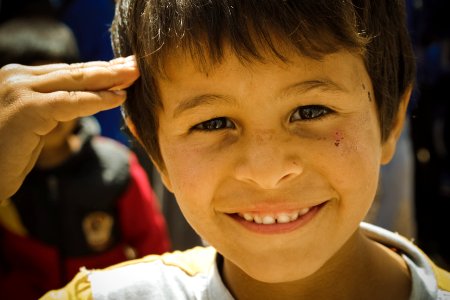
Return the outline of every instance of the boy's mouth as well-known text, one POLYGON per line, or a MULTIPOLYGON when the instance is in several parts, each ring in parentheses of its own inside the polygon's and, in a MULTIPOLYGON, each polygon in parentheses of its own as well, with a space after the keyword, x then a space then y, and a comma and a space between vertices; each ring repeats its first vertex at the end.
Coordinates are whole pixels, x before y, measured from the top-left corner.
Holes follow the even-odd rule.
POLYGON ((249 231, 261 234, 282 234, 291 232, 303 227, 313 220, 320 212, 323 207, 327 205, 330 201, 326 201, 316 205, 295 209, 263 209, 260 211, 244 211, 228 214, 232 219, 249 231))
POLYGON ((262 211, 258 212, 254 211, 243 212, 239 212, 229 215, 237 222, 249 230, 254 232, 271 234, 286 233, 296 229, 305 225, 317 215, 317 213, 330 201, 326 201, 314 206, 304 208, 283 210, 275 212, 268 211, 264 212, 262 211))
POLYGON ((227 215, 233 220, 249 231, 261 234, 282 234, 294 231, 301 227, 303 227, 315 218, 330 201, 331 199, 318 204, 307 207, 297 208, 282 208, 275 204, 260 205, 259 209, 250 210, 246 211, 243 209, 234 213, 228 213, 227 215))
POLYGON ((292 222, 296 220, 300 217, 308 213, 312 208, 304 208, 299 210, 287 212, 273 213, 253 213, 249 212, 243 213, 238 213, 238 216, 244 219, 249 222, 253 222, 257 224, 261 224, 268 225, 278 223, 283 224, 292 222))

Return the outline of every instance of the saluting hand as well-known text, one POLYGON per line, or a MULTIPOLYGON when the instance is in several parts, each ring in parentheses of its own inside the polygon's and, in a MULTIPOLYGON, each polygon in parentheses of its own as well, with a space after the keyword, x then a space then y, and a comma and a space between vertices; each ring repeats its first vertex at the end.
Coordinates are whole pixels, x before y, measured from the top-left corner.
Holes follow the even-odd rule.
POLYGON ((124 89, 131 85, 139 76, 134 56, 125 58, 120 58, 105 62, 94 62, 71 64, 56 64, 37 66, 25 66, 16 64, 8 65, 0 69, 0 201, 9 198, 18 190, 26 176, 33 167, 43 146, 43 137, 55 128, 59 122, 66 121, 116 107, 123 103, 126 97, 124 89))

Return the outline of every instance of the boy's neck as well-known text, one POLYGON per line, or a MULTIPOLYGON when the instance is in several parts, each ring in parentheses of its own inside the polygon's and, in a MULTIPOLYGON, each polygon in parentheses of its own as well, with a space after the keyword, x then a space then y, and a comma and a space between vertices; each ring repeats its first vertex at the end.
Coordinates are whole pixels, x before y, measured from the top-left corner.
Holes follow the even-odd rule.
POLYGON ((59 166, 75 153, 78 152, 81 146, 81 142, 79 138, 75 135, 68 138, 62 143, 57 146, 49 148, 44 147, 42 150, 36 163, 36 167, 40 169, 50 169, 59 166))
POLYGON ((266 283, 255 280, 225 258, 222 273, 223 280, 234 297, 239 300, 252 299, 409 299, 411 288, 411 281, 408 269, 402 258, 389 249, 370 240, 358 231, 351 238, 343 248, 319 270, 314 274, 306 278, 286 283, 266 283))

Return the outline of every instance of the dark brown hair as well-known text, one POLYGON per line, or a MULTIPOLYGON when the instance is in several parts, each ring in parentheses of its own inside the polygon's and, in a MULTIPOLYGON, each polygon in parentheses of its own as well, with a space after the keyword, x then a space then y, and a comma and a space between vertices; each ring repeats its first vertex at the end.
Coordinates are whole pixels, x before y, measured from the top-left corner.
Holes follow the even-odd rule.
POLYGON ((404 0, 398 0, 183 0, 118 0, 115 18, 112 25, 112 37, 115 54, 121 56, 136 55, 141 75, 137 82, 128 90, 128 98, 123 107, 125 113, 135 125, 137 134, 146 150, 159 165, 163 165, 158 143, 158 121, 157 114, 162 105, 158 96, 154 78, 164 74, 164 63, 174 51, 184 51, 197 61, 200 68, 206 69, 220 63, 223 58, 224 46, 228 45, 234 53, 243 63, 255 60, 265 60, 260 49, 268 49, 282 61, 288 60, 283 56, 282 45, 292 47, 302 55, 317 59, 342 49, 359 52, 363 55, 368 73, 372 81, 381 127, 382 142, 388 137, 403 93, 414 82, 415 64, 412 49, 406 27, 404 0))

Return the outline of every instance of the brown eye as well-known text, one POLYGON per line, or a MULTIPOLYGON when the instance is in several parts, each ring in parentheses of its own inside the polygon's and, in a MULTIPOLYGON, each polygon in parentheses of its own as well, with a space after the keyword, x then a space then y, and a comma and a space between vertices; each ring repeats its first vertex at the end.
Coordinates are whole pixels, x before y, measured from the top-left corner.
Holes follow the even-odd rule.
POLYGON ((218 117, 220 118, 215 118, 201 123, 193 127, 194 130, 207 131, 211 131, 220 130, 228 128, 235 128, 234 124, 227 118, 223 117, 218 117))
POLYGON ((332 110, 326 107, 319 105, 311 105, 307 106, 302 106, 297 108, 291 116, 290 118, 290 122, 302 120, 311 120, 320 118, 324 116, 333 112, 332 110))

